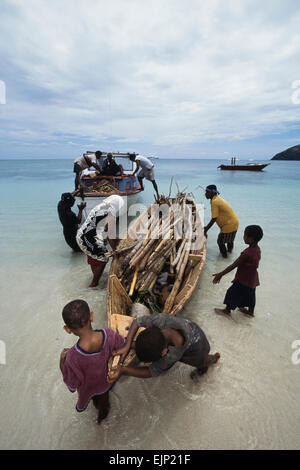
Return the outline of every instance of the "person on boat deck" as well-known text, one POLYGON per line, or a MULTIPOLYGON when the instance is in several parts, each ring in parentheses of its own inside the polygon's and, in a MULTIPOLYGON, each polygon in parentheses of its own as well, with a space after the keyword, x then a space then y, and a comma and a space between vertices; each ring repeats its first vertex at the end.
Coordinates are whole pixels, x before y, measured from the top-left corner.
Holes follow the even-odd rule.
POLYGON ((95 153, 96 160, 99 167, 102 172, 103 166, 105 159, 103 152, 102 152, 98 150, 95 153))
POLYGON ((77 299, 70 302, 63 308, 62 315, 65 324, 64 329, 69 334, 73 334, 79 337, 78 342, 71 348, 64 348, 61 353, 60 358, 60 369, 62 373, 64 382, 71 392, 77 391, 78 395, 78 400, 75 408, 79 412, 84 411, 92 398, 95 409, 98 409, 98 424, 107 417, 110 408, 109 399, 109 393, 112 385, 107 382, 108 366, 109 359, 113 350, 122 346, 125 341, 120 335, 110 328, 105 328, 98 330, 93 330, 92 325, 94 314, 90 310, 88 304, 83 300, 77 299))
POLYGON ((123 170, 122 166, 117 164, 113 157, 113 156, 110 152, 109 154, 108 152, 107 157, 104 161, 102 169, 102 175, 109 176, 118 176, 122 175, 123 170))
POLYGON ((132 376, 140 378, 148 378, 156 376, 168 370, 178 361, 182 362, 195 367, 191 374, 191 378, 196 381, 200 375, 206 372, 209 366, 219 360, 220 354, 209 355, 210 345, 203 331, 197 324, 190 320, 162 313, 158 313, 154 315, 146 315, 134 319, 130 327, 128 335, 124 346, 112 352, 112 356, 120 355, 120 364, 109 372, 108 382, 113 383, 122 375, 132 376), (123 362, 127 355, 132 345, 133 340, 140 326, 145 328, 138 336, 136 340, 135 347, 137 357, 141 362, 152 363, 148 366, 130 367, 124 366, 123 362))
POLYGON ((220 252, 225 259, 227 257, 227 253, 231 253, 234 245, 234 241, 239 224, 239 220, 236 214, 227 201, 219 197, 219 193, 215 185, 210 185, 206 187, 205 193, 205 197, 210 200, 211 206, 211 220, 204 228, 204 234, 207 238, 207 232, 213 225, 216 222, 221 229, 217 240, 220 252))
POLYGON ((76 191, 72 193, 63 193, 57 207, 59 218, 61 223, 63 227, 63 232, 66 243, 76 252, 80 252, 81 250, 78 245, 76 240, 76 236, 79 225, 82 219, 82 211, 87 206, 85 202, 78 204, 79 211, 77 216, 71 209, 75 202, 74 194, 76 191))
POLYGON ((159 194, 157 184, 155 180, 154 169, 154 165, 150 160, 143 156, 134 154, 130 154, 129 156, 130 160, 136 162, 136 168, 132 175, 134 175, 139 171, 138 175, 137 176, 142 190, 144 190, 143 178, 145 178, 150 181, 151 181, 156 192, 157 196, 157 198, 159 198, 159 194))
POLYGON ((115 226, 117 217, 122 214, 125 208, 125 203, 121 196, 113 195, 106 198, 99 204, 91 210, 84 222, 77 232, 76 240, 80 248, 87 256, 87 261, 91 268, 93 274, 93 278, 89 287, 96 287, 98 284, 105 267, 108 259, 104 254, 108 252, 107 245, 108 241, 113 250, 116 249, 119 240, 111 237, 115 236, 115 226))
POLYGON ((259 278, 257 270, 261 256, 261 251, 257 243, 263 238, 263 231, 259 225, 252 225, 251 226, 247 226, 244 232, 244 243, 250 246, 243 251, 238 259, 231 265, 219 273, 212 274, 214 275, 213 284, 219 283, 222 277, 226 274, 237 268, 237 271, 231 287, 227 290, 225 298, 223 303, 227 306, 223 309, 215 309, 215 312, 218 313, 230 315, 232 310, 236 309, 238 307, 241 312, 254 317, 254 310, 256 302, 256 288, 259 284, 259 278))
POLYGON ((75 174, 75 183, 74 181, 75 186, 75 190, 79 189, 80 187, 80 179, 82 171, 93 166, 97 171, 101 172, 101 170, 99 166, 96 161, 95 161, 89 156, 85 154, 82 154, 84 155, 78 158, 74 161, 74 166, 73 171, 75 174))

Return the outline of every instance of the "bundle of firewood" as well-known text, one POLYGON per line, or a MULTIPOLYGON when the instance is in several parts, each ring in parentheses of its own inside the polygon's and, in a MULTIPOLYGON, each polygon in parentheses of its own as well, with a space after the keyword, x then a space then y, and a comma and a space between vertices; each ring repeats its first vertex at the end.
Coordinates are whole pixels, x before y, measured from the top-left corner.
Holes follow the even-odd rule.
POLYGON ((170 278, 173 278, 172 289, 166 301, 164 311, 170 310, 181 284, 190 265, 189 258, 196 220, 195 207, 189 199, 187 194, 178 193, 176 198, 170 198, 162 196, 148 209, 146 224, 147 232, 139 236, 137 227, 135 238, 123 240, 114 254, 120 256, 119 272, 118 276, 129 296, 148 289, 152 290, 161 272, 168 271, 170 278), (164 204, 164 212, 159 210, 164 204), (166 208, 170 208, 167 215, 166 208))

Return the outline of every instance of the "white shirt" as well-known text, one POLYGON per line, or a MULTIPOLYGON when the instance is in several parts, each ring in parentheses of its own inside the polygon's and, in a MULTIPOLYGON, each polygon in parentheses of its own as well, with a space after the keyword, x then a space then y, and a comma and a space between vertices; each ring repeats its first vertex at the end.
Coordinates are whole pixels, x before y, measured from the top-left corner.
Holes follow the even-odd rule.
POLYGON ((135 159, 135 160, 140 162, 140 167, 143 169, 151 169, 155 166, 154 165, 150 160, 143 156, 139 155, 137 155, 135 159))

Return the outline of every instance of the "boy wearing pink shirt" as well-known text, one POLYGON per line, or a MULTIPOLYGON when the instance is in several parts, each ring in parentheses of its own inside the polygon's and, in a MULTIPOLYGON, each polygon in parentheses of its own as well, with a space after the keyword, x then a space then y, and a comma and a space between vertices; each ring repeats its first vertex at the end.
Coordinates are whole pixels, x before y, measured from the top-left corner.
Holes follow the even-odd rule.
POLYGON ((107 382, 108 368, 108 362, 113 350, 122 347, 124 343, 124 339, 110 328, 104 328, 100 330, 93 330, 91 324, 93 320, 93 312, 91 312, 87 303, 83 300, 77 300, 69 302, 64 308, 62 314, 65 324, 64 328, 67 333, 77 335, 79 338, 78 342, 70 349, 65 348, 61 353, 60 360, 60 367, 63 377, 65 383, 71 392, 77 391, 78 395, 78 400, 75 408, 79 412, 85 411, 91 399, 98 410, 98 423, 100 424, 102 420, 107 417, 109 410, 109 392, 112 386, 107 382))
POLYGON ((261 252, 258 243, 263 238, 263 232, 260 226, 254 225, 247 226, 244 232, 244 241, 249 247, 243 251, 238 259, 231 265, 221 272, 213 275, 214 276, 213 283, 219 283, 222 277, 237 267, 237 271, 231 287, 227 290, 224 303, 227 306, 223 309, 215 309, 216 314, 217 313, 230 315, 231 311, 238 307, 242 312, 251 316, 254 316, 254 309, 256 301, 255 292, 256 288, 259 284, 259 279, 257 270, 261 256, 261 252))

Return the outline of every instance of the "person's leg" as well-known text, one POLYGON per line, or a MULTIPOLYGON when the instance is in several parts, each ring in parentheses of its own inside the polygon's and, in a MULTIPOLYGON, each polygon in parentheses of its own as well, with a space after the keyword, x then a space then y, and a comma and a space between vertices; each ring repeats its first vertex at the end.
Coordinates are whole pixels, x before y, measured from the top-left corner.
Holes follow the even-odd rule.
POLYGON ((91 287, 96 287, 98 284, 105 267, 106 263, 99 262, 96 264, 91 265, 91 269, 93 274, 93 278, 91 284, 88 286, 91 287))
POLYGON ((143 190, 144 192, 143 178, 142 177, 138 177, 138 180, 140 184, 142 192, 143 190))
POLYGON ((205 363, 201 368, 196 369, 191 372, 191 377, 192 379, 196 379, 196 377, 202 375, 207 372, 207 371, 209 367, 210 366, 214 364, 219 360, 221 356, 219 352, 216 353, 211 355, 212 354, 208 354, 206 358, 205 363))
POLYGON ((102 420, 106 418, 109 412, 110 407, 109 398, 109 391, 105 393, 104 394, 93 397, 93 403, 95 407, 98 411, 98 416, 97 420, 98 424, 100 424, 102 420))
POLYGON ((152 180, 152 183, 157 195, 157 198, 159 198, 159 194, 157 184, 155 180, 152 180))
POLYGON ((224 233, 223 235, 222 232, 220 232, 217 241, 217 243, 219 247, 220 252, 224 258, 227 258, 227 250, 224 241, 224 233))
POLYGON ((224 315, 231 316, 231 308, 230 310, 229 306, 227 306, 223 309, 216 308, 214 309, 215 313, 224 315))
POLYGON ((233 249, 234 244, 232 243, 234 242, 229 242, 231 243, 227 243, 227 249, 228 253, 231 253, 233 249))

